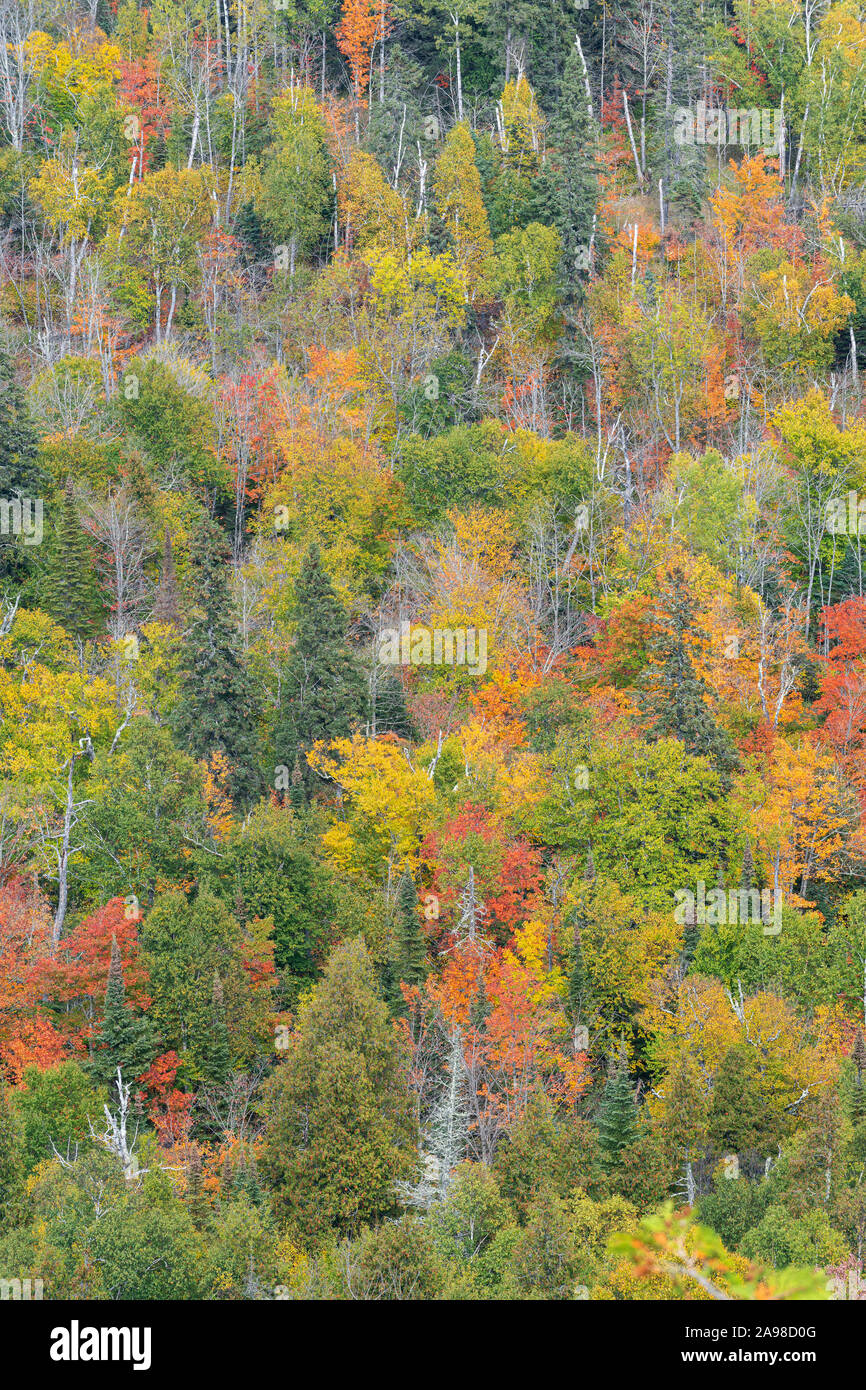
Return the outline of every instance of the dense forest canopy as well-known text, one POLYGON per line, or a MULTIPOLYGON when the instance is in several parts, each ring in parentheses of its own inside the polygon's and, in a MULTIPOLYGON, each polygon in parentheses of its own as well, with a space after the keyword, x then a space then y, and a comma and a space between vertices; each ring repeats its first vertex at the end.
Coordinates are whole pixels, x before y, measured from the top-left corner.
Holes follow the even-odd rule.
POLYGON ((49 1299, 814 1299, 860 1297, 866 1224, 866 399, 866 12, 855 0, 296 0, 0 0, 0 1280, 37 1280, 49 1299))

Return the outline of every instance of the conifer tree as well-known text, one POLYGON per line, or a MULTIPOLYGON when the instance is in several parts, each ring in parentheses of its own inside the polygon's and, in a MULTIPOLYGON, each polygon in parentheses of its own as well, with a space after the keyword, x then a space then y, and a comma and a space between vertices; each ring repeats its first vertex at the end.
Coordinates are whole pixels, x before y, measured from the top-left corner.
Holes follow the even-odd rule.
POLYGON ((418 916, 418 897, 412 877, 407 871, 403 876, 398 889, 396 918, 397 934, 397 979, 411 985, 421 985, 427 977, 427 947, 418 916))
POLYGON ((245 668, 233 619, 227 580, 229 548, 221 529, 206 516, 191 539, 190 549, 193 611, 191 621, 184 635, 180 698, 173 715, 174 730, 184 747, 196 758, 207 759, 214 751, 222 751, 229 760, 232 792, 237 801, 251 802, 259 787, 255 725, 255 703, 250 678, 245 668))
POLYGON ((743 857, 740 884, 740 888, 748 892, 752 890, 754 886, 754 861, 750 841, 747 840, 743 857))
POLYGON ((80 523, 70 478, 64 490, 55 526, 46 538, 44 568, 39 584, 41 606, 72 636, 84 640, 98 636, 105 629, 106 601, 97 579, 88 539, 80 523))
POLYGON ((215 970, 213 983, 210 1028, 205 1049, 202 1069, 206 1080, 214 1084, 223 1084, 229 1075, 231 1059, 229 1037, 226 1022, 223 989, 219 974, 215 970))
POLYGON ((134 1010, 126 1001, 123 965, 116 938, 112 936, 111 956, 106 988, 104 1016, 101 1028, 94 1040, 94 1050, 89 1066, 90 1072, 97 1081, 108 1083, 113 1082, 119 1067, 126 1079, 136 1078, 146 1070, 154 1054, 152 1029, 146 1016, 134 1010))
POLYGON ((651 722, 651 734, 654 739, 677 738, 691 756, 704 756, 717 768, 725 784, 729 783, 731 773, 740 766, 739 757, 729 737, 714 721, 708 708, 709 686, 695 671, 688 641, 696 635, 695 617, 697 605, 687 590, 685 575, 677 568, 672 575, 672 584, 664 604, 656 610, 657 632, 650 645, 650 660, 642 676, 643 693, 641 703, 651 722))
POLYGON ((636 1138, 638 1129, 635 1099, 629 1075, 624 1049, 621 1049, 618 1059, 612 1067, 603 1092, 597 1123, 601 1150, 608 1164, 615 1163, 621 1151, 636 1138))
POLYGON ((313 545, 306 554, 297 584, 295 598, 296 636, 285 674, 280 722, 275 738, 278 761, 291 767, 298 761, 303 785, 308 794, 317 783, 305 757, 316 741, 347 737, 365 709, 365 689, 360 667, 346 645, 347 618, 321 562, 318 546, 313 545))
POLYGON ((596 211, 599 195, 598 163, 596 155, 597 129, 589 104, 586 79, 579 49, 576 43, 571 46, 563 74, 561 96, 551 123, 550 135, 551 155, 545 167, 546 179, 549 184, 548 204, 562 243, 561 271, 564 283, 566 308, 571 307, 581 299, 590 267, 589 248, 597 255, 596 211))
POLYGON ((156 622, 178 626, 180 616, 179 599, 172 545, 170 533, 166 527, 164 535, 163 556, 160 579, 154 602, 153 618, 156 622))
POLYGON ((578 894, 573 916, 573 946, 571 966, 568 985, 568 999, 573 1023, 577 1024, 581 1015, 586 1010, 587 976, 583 957, 582 932, 587 923, 586 906, 596 875, 591 846, 588 846, 583 884, 578 894))
POLYGON ((581 936, 581 929, 583 922, 579 907, 575 912, 573 931, 573 951, 568 983, 568 1000, 572 1019, 576 1024, 583 1012, 586 983, 586 974, 583 956, 581 936))
MULTIPOLYGON (((0 497, 10 501, 16 498, 30 499, 34 505, 38 498, 44 502, 45 478, 37 463, 38 436, 29 416, 23 391, 16 381, 11 361, 6 353, 0 352, 0 497)), ((22 540, 10 534, 0 534, 0 590, 6 581, 15 584, 23 582, 35 557, 35 546, 25 546, 22 540)))
POLYGON ((776 1140, 777 1128, 767 1103, 757 1087, 755 1060, 750 1050, 743 1046, 734 1046, 723 1056, 716 1079, 708 1123, 708 1136, 711 1144, 720 1152, 737 1153, 755 1152, 765 1155, 771 1151, 776 1140))
POLYGON ((327 1225, 351 1231, 393 1209, 396 1180, 410 1177, 416 1159, 417 1128, 406 1080, 406 1060, 377 989, 373 968, 362 939, 346 939, 334 949, 320 982, 299 1006, 295 1038, 268 1087, 264 1159, 279 1209, 312 1234, 327 1225))

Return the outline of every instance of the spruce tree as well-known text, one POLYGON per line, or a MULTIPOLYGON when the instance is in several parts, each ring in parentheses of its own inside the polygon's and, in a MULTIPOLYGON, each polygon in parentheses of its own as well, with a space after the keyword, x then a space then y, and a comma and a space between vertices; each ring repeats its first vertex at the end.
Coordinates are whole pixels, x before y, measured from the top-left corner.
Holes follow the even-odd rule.
POLYGON ((97 1081, 111 1084, 120 1068, 126 1080, 138 1077, 146 1070, 154 1054, 152 1031, 148 1019, 127 1004, 122 961, 116 938, 112 936, 111 956, 106 989, 103 1023, 94 1040, 94 1051, 89 1064, 90 1073, 97 1081))
POLYGON ((427 975, 427 947, 418 916, 418 897, 412 877, 407 871, 403 876, 398 889, 396 918, 397 936, 397 978, 409 985, 422 985, 427 975))
POLYGON ((729 785, 731 773, 740 766, 740 760, 729 737, 714 721, 708 709, 709 685, 695 672, 688 640, 698 635, 695 622, 697 603, 688 592, 685 576, 681 570, 674 569, 670 591, 656 613, 657 632, 650 644, 650 660, 641 677, 643 691, 640 702, 651 723, 651 736, 656 739, 674 738, 680 741, 689 755, 706 757, 719 771, 724 785, 729 785))
POLYGON ((866 1069, 866 1039, 862 1028, 858 1028, 856 1033, 851 1055, 855 1070, 851 1100, 851 1117, 854 1125, 862 1125, 866 1120, 866 1077, 864 1073, 866 1069))
POLYGON ((755 876, 753 856, 750 841, 747 841, 743 857, 740 884, 741 889, 750 892, 754 887, 754 876, 755 876))
POLYGON ((163 556, 160 579, 154 602, 153 618, 156 622, 178 626, 180 616, 179 597, 170 532, 166 529, 164 535, 163 556))
POLYGON ((621 1049, 619 1057, 610 1072, 603 1093, 597 1122, 600 1148, 608 1165, 615 1163, 623 1149, 633 1142, 638 1133, 637 1114, 634 1094, 629 1075, 624 1049, 621 1049))
POLYGON ((98 636, 104 630, 106 614, 106 600, 97 578, 87 537, 80 523, 70 478, 64 490, 55 525, 46 539, 43 572, 39 581, 40 604, 70 635, 83 641, 98 636))
MULTIPOLYGON (((37 463, 38 435, 30 419, 23 391, 15 379, 12 363, 7 354, 0 352, 0 498, 10 501, 16 498, 44 499, 45 477, 37 463)), ((21 584, 27 577, 36 547, 24 545, 21 538, 0 533, 0 592, 6 584, 21 584)))
POLYGON ((214 971, 210 1027, 205 1047, 202 1068, 206 1080, 213 1084, 223 1084, 228 1077, 231 1064, 231 1057, 222 984, 218 972, 214 971))
POLYGON ((549 210, 562 242, 561 272, 564 283, 564 299, 567 310, 581 300, 588 279, 588 254, 591 243, 595 255, 598 238, 593 241, 596 228, 596 211, 599 195, 598 161, 596 155, 597 129, 588 103, 585 76, 577 45, 573 44, 566 60, 560 98, 551 121, 549 141, 551 152, 545 168, 549 187, 549 210))
POLYGON ((243 662, 228 589, 229 546, 220 528, 205 516, 190 542, 192 601, 192 617, 184 636, 180 697, 173 715, 173 727, 183 747, 197 759, 206 759, 216 751, 224 753, 230 764, 232 794, 237 801, 247 804, 254 799, 260 785, 257 761, 256 712, 252 683, 243 662))
POLYGON ((317 741, 346 737, 363 714, 366 702, 365 683, 359 666, 346 644, 347 618, 321 562, 318 546, 312 545, 303 561, 295 593, 296 636, 285 673, 280 721, 275 736, 278 763, 293 767, 298 763, 301 785, 308 795, 316 784, 314 775, 306 762, 306 755, 317 741))

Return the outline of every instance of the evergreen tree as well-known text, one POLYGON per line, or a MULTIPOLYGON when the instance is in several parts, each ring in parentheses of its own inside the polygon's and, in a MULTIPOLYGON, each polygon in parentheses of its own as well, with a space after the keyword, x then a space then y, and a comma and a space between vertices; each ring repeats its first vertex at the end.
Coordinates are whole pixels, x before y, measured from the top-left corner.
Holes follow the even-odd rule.
POLYGON ((166 527, 164 535, 164 544, 162 565, 160 579, 155 598, 153 616, 154 621, 165 624, 178 625, 180 616, 179 595, 170 533, 166 527))
POLYGON ((70 635, 84 640, 98 636, 105 628, 106 601, 97 579, 88 539, 80 523, 70 478, 65 487, 56 523, 45 544, 44 569, 39 581, 40 604, 70 635))
POLYGON ((113 935, 102 1026, 94 1041, 94 1051, 89 1066, 90 1073, 97 1081, 110 1084, 115 1078, 119 1066, 126 1080, 138 1077, 146 1070, 154 1055, 152 1031, 148 1019, 127 1004, 122 961, 116 939, 113 935))
POLYGON ((304 757, 316 741, 347 737, 365 709, 365 689, 360 667, 346 645, 347 618, 321 562, 317 545, 312 545, 303 562, 295 594, 296 636, 285 674, 280 722, 275 736, 278 761, 289 766, 299 762, 303 788, 309 794, 315 784, 315 778, 304 757))
MULTIPOLYGON (((9 501, 16 499, 42 500, 44 507, 45 477, 37 463, 38 436, 29 416, 23 391, 15 379, 12 363, 6 353, 0 352, 0 498, 9 501)), ((0 532, 0 592, 5 583, 20 584, 25 580, 34 556, 35 546, 25 546, 20 538, 0 532)))
POLYGON ((747 841, 743 857, 740 884, 741 889, 750 892, 754 887, 754 861, 750 841, 747 841))
POLYGON ((740 1045, 730 1049, 722 1059, 715 1083, 708 1125, 708 1138, 713 1147, 723 1153, 758 1153, 764 1156, 774 1147, 778 1136, 778 1125, 757 1086, 755 1058, 748 1048, 740 1045))
POLYGON ((210 1027, 206 1044, 202 1066, 202 1071, 207 1081, 216 1084, 223 1084, 229 1075, 231 1060, 229 1038, 226 1022, 223 989, 219 974, 214 971, 210 1027))
POLYGON ((15 378, 12 362, 6 352, 0 352, 0 495, 37 495, 46 480, 37 462, 38 446, 38 435, 29 416, 24 393, 15 378))
POLYGON ((397 934, 397 979, 411 985, 422 985, 427 975, 427 947, 418 916, 418 897, 412 877, 407 871, 403 876, 398 889, 396 918, 397 934))
POLYGON ((729 782, 731 773, 740 766, 739 757, 728 735, 716 725, 708 709, 709 687, 694 669, 689 644, 697 635, 694 621, 697 605, 687 590, 685 574, 676 568, 672 576, 672 585, 665 602, 656 612, 657 633, 650 645, 650 661, 642 676, 643 693, 641 703, 651 722, 652 738, 678 738, 691 756, 705 756, 718 770, 726 786, 729 782))
POLYGON ((406 1061, 384 1004, 378 995, 373 968, 363 941, 356 938, 342 941, 334 950, 318 985, 299 1005, 294 1043, 273 1077, 266 1102, 265 1163, 278 1208, 304 1231, 315 1234, 329 1225, 349 1232, 394 1208, 396 1180, 412 1175, 416 1159, 417 1129, 406 1077, 406 1061))
POLYGON ((552 149, 545 168, 549 210, 562 242, 561 270, 566 311, 581 300, 590 269, 589 250, 593 246, 593 258, 597 257, 596 211, 599 195, 598 163, 596 155, 597 129, 589 104, 586 79, 577 43, 571 46, 565 65, 561 96, 551 123, 549 142, 552 149))
POLYGON ((678 1055, 666 1079, 664 1090, 664 1108, 660 1124, 661 1134, 666 1154, 673 1168, 685 1171, 687 1201, 691 1204, 694 1199, 691 1165, 704 1149, 708 1102, 701 1076, 694 1062, 684 1055, 678 1055))
POLYGON ((251 681, 243 662, 232 614, 227 580, 229 556, 229 546, 220 528, 206 516, 191 539, 190 552, 193 608, 191 622, 184 635, 180 698, 173 715, 174 730, 184 747, 196 758, 205 759, 218 750, 229 759, 233 797, 244 803, 252 801, 259 787, 255 725, 255 704, 251 681))
POLYGON ((577 1270, 577 1253, 570 1225, 567 1203, 546 1184, 540 1190, 529 1208, 526 1223, 516 1241, 512 1259, 517 1285, 524 1298, 560 1300, 572 1298, 577 1270))
POLYGON ((238 1161, 233 1173, 231 1186, 233 1197, 244 1193, 252 1204, 257 1205, 262 1203, 264 1198, 254 1154, 251 1150, 247 1151, 246 1147, 242 1147, 238 1157, 238 1161))
POLYGON ((611 1069, 603 1093, 597 1122, 600 1148, 608 1165, 615 1163, 621 1151, 633 1142, 638 1133, 637 1114, 634 1093, 629 1076, 625 1053, 623 1048, 618 1059, 611 1069))

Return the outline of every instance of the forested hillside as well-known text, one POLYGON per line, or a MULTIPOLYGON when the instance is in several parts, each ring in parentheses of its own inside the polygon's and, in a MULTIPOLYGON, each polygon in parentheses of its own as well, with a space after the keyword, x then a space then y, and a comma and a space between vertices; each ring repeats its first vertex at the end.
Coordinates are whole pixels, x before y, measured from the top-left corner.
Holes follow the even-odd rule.
POLYGON ((866 628, 866 14, 857 0, 340 0, 336 0, 0 0, 0 1281, 36 1280, 45 1299, 783 1300, 861 1297, 866 1212, 866 628))

